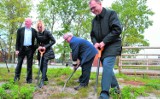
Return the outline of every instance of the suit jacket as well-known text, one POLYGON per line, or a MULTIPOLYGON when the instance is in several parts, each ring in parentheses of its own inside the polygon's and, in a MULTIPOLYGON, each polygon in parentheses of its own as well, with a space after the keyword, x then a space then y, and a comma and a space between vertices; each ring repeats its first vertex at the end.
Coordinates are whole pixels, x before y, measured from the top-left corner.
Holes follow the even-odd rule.
POLYGON ((102 42, 102 40, 105 44, 105 45, 104 49, 102 53, 102 57, 101 58, 103 59, 108 56, 113 56, 120 55, 121 53, 122 47, 121 43, 121 39, 120 35, 122 31, 122 28, 119 20, 117 15, 115 11, 103 8, 103 9, 100 15, 98 15, 93 19, 92 24, 92 28, 90 36, 91 36, 91 41, 92 39, 93 44, 102 42))
POLYGON ((90 60, 94 57, 95 57, 95 56, 97 53, 97 51, 93 45, 88 41, 84 39, 77 37, 73 36, 71 40, 70 41, 70 47, 72 50, 72 59, 73 61, 77 61, 78 58, 80 60, 80 64, 82 65, 90 60))
MULTIPOLYGON (((16 50, 21 51, 23 46, 24 41, 24 37, 25 27, 21 27, 23 28, 19 28, 17 31, 16 45, 16 50)), ((35 50, 36 48, 36 42, 35 42, 37 37, 37 33, 35 29, 33 28, 31 28, 32 32, 32 43, 31 47, 35 50)))

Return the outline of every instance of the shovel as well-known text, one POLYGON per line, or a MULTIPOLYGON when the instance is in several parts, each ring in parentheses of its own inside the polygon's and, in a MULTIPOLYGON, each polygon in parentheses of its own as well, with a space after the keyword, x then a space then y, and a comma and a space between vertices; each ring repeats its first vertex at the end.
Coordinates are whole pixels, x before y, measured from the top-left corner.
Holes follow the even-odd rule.
POLYGON ((79 67, 81 65, 78 65, 74 70, 72 73, 66 81, 62 90, 62 92, 63 92, 65 88, 67 83, 71 78, 76 71, 79 67))
POLYGON ((103 49, 102 47, 102 49, 98 49, 98 65, 97 69, 96 78, 95 91, 94 89, 96 95, 97 92, 98 82, 99 71, 100 65, 100 60, 103 49))
POLYGON ((38 87, 40 77, 40 73, 41 65, 42 58, 45 51, 46 50, 40 50, 39 53, 40 51, 40 55, 39 68, 37 80, 37 85, 38 87))

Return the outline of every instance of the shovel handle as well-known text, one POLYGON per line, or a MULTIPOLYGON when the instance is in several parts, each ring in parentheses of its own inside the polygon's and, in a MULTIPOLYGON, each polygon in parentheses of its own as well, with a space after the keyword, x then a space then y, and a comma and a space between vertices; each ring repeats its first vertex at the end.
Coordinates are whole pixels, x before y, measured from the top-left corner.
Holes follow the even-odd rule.
POLYGON ((41 58, 42 57, 45 51, 46 50, 41 50, 39 51, 40 53, 41 58))
POLYGON ((98 58, 100 58, 103 50, 105 48, 102 48, 98 49, 98 58))

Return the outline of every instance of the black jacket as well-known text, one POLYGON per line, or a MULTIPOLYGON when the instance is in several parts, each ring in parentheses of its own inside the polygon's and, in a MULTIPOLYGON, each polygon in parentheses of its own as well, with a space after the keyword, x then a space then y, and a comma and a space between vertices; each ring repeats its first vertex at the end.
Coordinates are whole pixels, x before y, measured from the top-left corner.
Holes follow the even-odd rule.
MULTIPOLYGON (((23 43, 24 43, 24 39, 25 27, 21 27, 23 28, 19 28, 17 31, 16 45, 16 50, 18 51, 22 51, 23 43)), ((31 45, 34 51, 36 50, 36 43, 37 31, 35 29, 31 28, 32 32, 32 45, 31 45)))
POLYGON ((90 36, 91 36, 91 39, 94 45, 97 41, 99 43, 103 41, 105 43, 105 47, 102 53, 102 59, 103 59, 108 56, 113 56, 120 55, 121 53, 122 48, 121 45, 121 39, 120 35, 122 31, 122 28, 119 20, 117 15, 115 11, 103 8, 103 9, 100 15, 97 16, 93 19, 92 24, 92 28, 90 36))
MULTIPOLYGON (((46 30, 45 29, 43 33, 37 33, 37 38, 38 46, 43 46, 47 49, 46 50, 44 54, 44 58, 49 59, 54 59, 55 57, 55 55, 52 48, 52 45, 56 43, 55 39, 54 38, 50 32, 46 30)), ((40 55, 39 51, 38 54, 38 60, 40 56, 40 55)))

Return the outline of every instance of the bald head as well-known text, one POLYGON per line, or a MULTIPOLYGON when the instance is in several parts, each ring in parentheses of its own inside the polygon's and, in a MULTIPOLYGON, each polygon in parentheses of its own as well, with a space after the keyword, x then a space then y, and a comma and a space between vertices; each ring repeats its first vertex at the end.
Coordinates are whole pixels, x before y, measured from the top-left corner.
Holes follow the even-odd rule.
POLYGON ((25 27, 27 28, 31 28, 32 23, 32 19, 30 18, 26 18, 25 21, 25 27))
POLYGON ((67 33, 63 35, 63 39, 68 42, 70 41, 73 36, 73 34, 71 33, 67 33))

